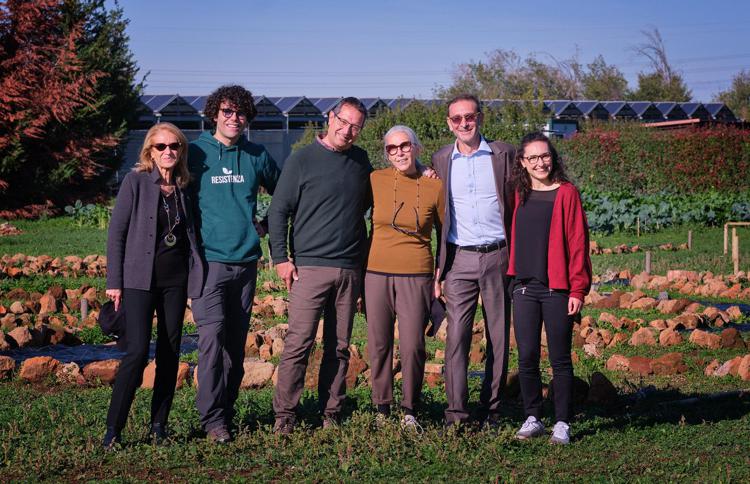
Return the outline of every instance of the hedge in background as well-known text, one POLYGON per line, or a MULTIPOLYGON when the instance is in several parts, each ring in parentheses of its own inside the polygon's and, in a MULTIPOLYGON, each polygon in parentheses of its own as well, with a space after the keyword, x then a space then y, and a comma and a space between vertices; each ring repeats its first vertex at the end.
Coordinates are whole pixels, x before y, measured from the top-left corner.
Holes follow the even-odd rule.
POLYGON ((616 123, 612 124, 584 126, 582 131, 569 140, 558 142, 559 147, 567 162, 568 170, 574 179, 585 189, 647 193, 667 192, 678 193, 700 193, 712 190, 735 192, 746 189, 748 185, 747 175, 750 170, 750 130, 721 125, 712 127, 665 131, 644 127, 637 123, 616 123))

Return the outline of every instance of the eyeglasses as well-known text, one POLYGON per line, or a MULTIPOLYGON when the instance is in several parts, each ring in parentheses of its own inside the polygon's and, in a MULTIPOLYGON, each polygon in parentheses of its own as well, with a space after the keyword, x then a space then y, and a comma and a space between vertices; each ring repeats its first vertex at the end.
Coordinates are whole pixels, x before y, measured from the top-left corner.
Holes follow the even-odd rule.
POLYGON ((334 117, 345 130, 351 129, 352 133, 356 134, 360 132, 363 128, 363 126, 352 123, 340 117, 334 112, 334 117))
POLYGON ((150 145, 158 151, 161 152, 165 150, 168 146, 172 151, 178 151, 181 146, 181 143, 177 142, 173 142, 175 143, 164 144, 166 143, 157 143, 150 145))
POLYGON ((388 155, 396 155, 400 149, 402 153, 408 153, 412 151, 412 144, 410 141, 406 141, 398 145, 385 145, 385 149, 388 155))
POLYGON ((461 124, 462 120, 466 123, 471 124, 476 122, 481 113, 475 112, 476 113, 471 113, 463 115, 458 115, 452 116, 448 118, 452 124, 457 126, 461 124))
POLYGON ((243 111, 234 110, 230 108, 222 108, 220 110, 223 116, 228 119, 232 117, 235 113, 238 116, 236 117, 245 119, 247 118, 247 114, 243 111))
POLYGON ((552 158, 552 154, 549 152, 548 152, 538 155, 532 155, 527 157, 523 157, 526 161, 532 164, 536 164, 540 161, 544 163, 545 163, 549 162, 552 158))

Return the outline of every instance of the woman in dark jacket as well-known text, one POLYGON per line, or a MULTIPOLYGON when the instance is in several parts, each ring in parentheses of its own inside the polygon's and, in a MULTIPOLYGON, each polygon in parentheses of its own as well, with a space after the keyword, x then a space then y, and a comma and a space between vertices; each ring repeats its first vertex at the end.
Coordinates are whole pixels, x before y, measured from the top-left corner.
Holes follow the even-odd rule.
POLYGON ((160 122, 148 131, 135 169, 123 179, 114 208, 108 234, 107 255, 108 263, 106 293, 114 302, 116 311, 121 305, 125 311, 127 352, 120 365, 114 386, 107 419, 107 429, 102 445, 108 449, 119 442, 135 392, 142 382, 142 375, 148 359, 154 310, 157 316, 156 370, 151 409, 151 436, 159 442, 167 437, 166 424, 174 393, 186 299, 200 296, 203 277, 203 267, 199 253, 194 220, 189 195, 185 189, 189 180, 187 165, 187 139, 175 125, 160 122))
POLYGON ((552 443, 569 444, 573 373, 571 357, 572 317, 580 311, 591 284, 591 262, 589 257, 588 227, 578 190, 566 177, 563 166, 554 147, 545 135, 536 131, 523 137, 513 168, 513 178, 516 192, 512 226, 513 242, 511 246, 508 275, 515 276, 513 287, 513 321, 519 356, 519 380, 527 419, 515 436, 521 440, 545 435, 545 428, 541 421, 542 397, 539 366, 541 328, 544 321, 550 361, 553 371, 555 417, 556 421, 551 438, 552 443))

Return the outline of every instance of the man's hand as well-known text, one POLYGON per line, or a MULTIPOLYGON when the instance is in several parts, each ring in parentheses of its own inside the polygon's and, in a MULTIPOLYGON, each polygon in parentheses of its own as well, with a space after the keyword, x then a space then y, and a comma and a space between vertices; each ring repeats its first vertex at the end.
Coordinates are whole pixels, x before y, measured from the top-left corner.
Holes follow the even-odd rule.
POLYGON ((437 299, 441 298, 442 294, 442 284, 440 280, 440 270, 438 267, 435 272, 434 285, 434 297, 437 299))
POLYGON ((113 300, 115 312, 116 310, 118 312, 122 297, 122 289, 107 289, 105 292, 106 296, 113 300))
POLYGON ((286 262, 275 265, 277 274, 284 282, 288 291, 290 291, 292 286, 293 282, 298 280, 298 276, 296 266, 291 262, 286 262))
POLYGON ((439 178, 435 170, 430 167, 423 167, 422 175, 430 179, 439 179, 439 178))
POLYGON ((583 305, 583 301, 579 299, 573 297, 569 297, 568 306, 568 315, 574 315, 578 313, 581 309, 583 305))

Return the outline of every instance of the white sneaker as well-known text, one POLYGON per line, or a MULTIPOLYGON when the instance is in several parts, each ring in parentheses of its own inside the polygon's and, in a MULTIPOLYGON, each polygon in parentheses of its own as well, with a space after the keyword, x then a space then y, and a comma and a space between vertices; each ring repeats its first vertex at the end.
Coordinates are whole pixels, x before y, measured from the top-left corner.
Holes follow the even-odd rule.
POLYGON ((423 434, 424 430, 417 420, 413 415, 406 415, 402 418, 400 423, 402 431, 410 431, 414 432, 418 434, 423 434))
POLYGON ((570 428, 568 424, 559 420, 554 426, 550 442, 554 444, 560 444, 564 445, 569 444, 570 440, 570 428))
POLYGON ((541 436, 545 433, 545 429, 544 424, 533 416, 529 416, 524 423, 521 428, 517 431, 516 438, 520 440, 524 440, 533 438, 541 436))

